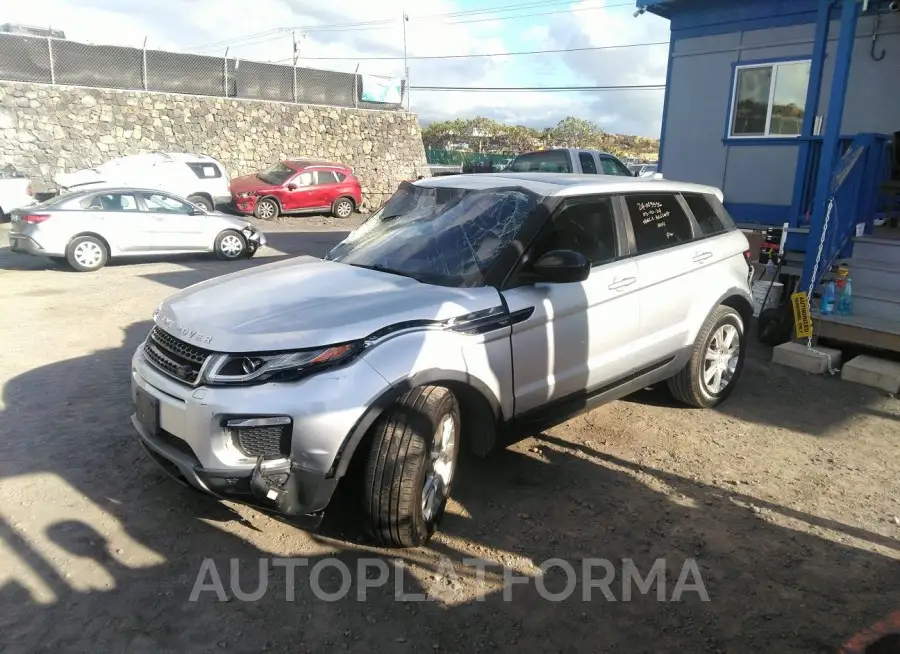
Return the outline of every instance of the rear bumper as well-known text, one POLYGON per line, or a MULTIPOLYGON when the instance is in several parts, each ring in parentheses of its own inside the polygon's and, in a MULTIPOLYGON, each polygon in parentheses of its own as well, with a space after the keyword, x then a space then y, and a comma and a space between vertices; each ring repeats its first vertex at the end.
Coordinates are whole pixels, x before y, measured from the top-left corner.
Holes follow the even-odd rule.
POLYGON ((41 256, 65 256, 65 251, 59 251, 55 248, 49 248, 45 249, 40 243, 29 236, 22 234, 14 234, 10 233, 9 238, 10 248, 11 252, 41 256))

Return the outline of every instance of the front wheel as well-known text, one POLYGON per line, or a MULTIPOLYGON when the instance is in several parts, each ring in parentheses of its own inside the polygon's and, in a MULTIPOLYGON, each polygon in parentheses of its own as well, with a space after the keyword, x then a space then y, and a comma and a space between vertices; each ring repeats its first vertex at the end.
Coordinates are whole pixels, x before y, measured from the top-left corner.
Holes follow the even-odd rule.
POLYGON ((450 493, 458 458, 460 437, 460 412, 456 398, 446 387, 424 386, 409 391, 381 416, 373 427, 365 468, 363 498, 369 533, 382 545, 398 547, 416 547, 425 544, 437 529, 443 516, 450 493))
POLYGON ((273 220, 277 218, 280 212, 279 204, 274 200, 270 198, 265 198, 258 201, 254 209, 254 214, 256 218, 264 220, 273 220))
POLYGON ((239 232, 232 230, 226 230, 217 237, 215 243, 215 252, 218 257, 223 260, 233 260, 238 259, 245 255, 247 248, 246 239, 239 232))
POLYGON ((746 340, 743 320, 736 310, 727 306, 719 306, 707 319, 697 337, 690 360, 683 370, 667 381, 670 391, 676 399, 688 405, 703 408, 711 408, 725 400, 733 391, 743 367, 746 353, 746 340))
POLYGON ((98 270, 106 264, 109 254, 107 247, 101 240, 91 236, 82 236, 74 239, 68 246, 66 250, 66 260, 73 269, 80 272, 88 272, 98 270))

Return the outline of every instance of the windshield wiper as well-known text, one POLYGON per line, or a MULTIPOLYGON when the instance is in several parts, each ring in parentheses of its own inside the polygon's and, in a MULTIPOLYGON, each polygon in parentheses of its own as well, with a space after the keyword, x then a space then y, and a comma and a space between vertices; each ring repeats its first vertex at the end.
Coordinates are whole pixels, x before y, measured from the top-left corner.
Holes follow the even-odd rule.
POLYGON ((392 269, 386 267, 381 264, 375 264, 369 265, 354 263, 349 263, 348 265, 390 274, 411 278, 420 281, 415 273, 411 273, 392 269))

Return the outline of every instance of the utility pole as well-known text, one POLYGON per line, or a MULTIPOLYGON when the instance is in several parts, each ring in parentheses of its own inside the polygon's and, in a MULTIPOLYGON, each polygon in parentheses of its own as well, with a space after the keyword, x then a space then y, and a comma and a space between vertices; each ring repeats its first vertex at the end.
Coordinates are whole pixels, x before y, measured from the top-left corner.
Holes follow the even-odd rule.
POLYGON ((408 21, 408 15, 404 7, 403 14, 403 37, 404 59, 404 70, 406 85, 407 106, 407 110, 410 111, 411 104, 410 103, 410 88, 409 71, 407 54, 406 24, 408 21))
POLYGON ((292 62, 292 96, 295 103, 297 102, 297 84, 296 69, 299 53, 296 35, 296 31, 292 30, 291 34, 292 36, 293 49, 292 62))

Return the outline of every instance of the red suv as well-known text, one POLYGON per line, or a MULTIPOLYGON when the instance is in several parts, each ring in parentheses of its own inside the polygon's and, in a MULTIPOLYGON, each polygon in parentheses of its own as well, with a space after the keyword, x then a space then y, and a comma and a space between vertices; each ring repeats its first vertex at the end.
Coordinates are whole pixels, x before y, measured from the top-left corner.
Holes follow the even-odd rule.
POLYGON ((232 179, 230 189, 238 211, 245 214, 252 214, 261 219, 274 219, 280 214, 328 212, 339 218, 347 218, 362 203, 361 187, 351 168, 342 164, 306 159, 288 159, 274 165, 262 172, 232 179))

